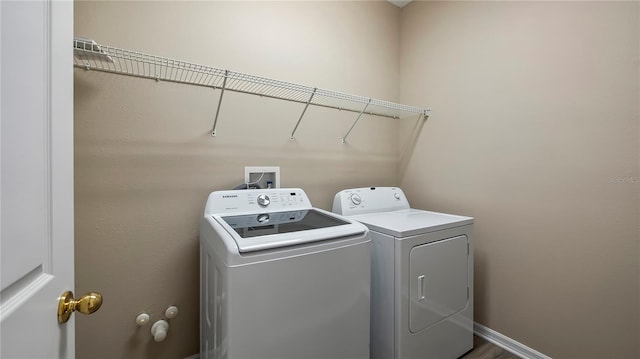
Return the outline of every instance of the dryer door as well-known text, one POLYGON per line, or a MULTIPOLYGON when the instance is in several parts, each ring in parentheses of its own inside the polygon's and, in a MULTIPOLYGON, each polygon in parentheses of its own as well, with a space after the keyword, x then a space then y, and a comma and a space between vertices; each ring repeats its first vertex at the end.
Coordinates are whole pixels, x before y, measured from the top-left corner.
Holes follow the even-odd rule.
POLYGON ((410 332, 415 333, 433 325, 462 310, 466 307, 468 300, 468 239, 465 235, 416 246, 411 249, 409 262, 410 270, 410 284, 409 289, 410 301, 410 332))

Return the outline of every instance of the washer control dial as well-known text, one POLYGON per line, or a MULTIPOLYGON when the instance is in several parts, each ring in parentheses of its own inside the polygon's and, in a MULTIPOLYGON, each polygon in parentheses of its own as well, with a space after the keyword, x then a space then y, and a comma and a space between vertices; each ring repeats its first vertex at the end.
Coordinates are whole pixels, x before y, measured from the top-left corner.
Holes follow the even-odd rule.
POLYGON ((257 198, 257 202, 260 206, 265 207, 269 205, 270 203, 270 199, 268 195, 264 194, 260 194, 257 198))
POLYGON ((351 202, 355 205, 360 205, 362 201, 360 196, 357 194, 352 194, 350 197, 351 202))
POLYGON ((261 214, 257 216, 257 221, 262 224, 267 223, 269 220, 270 219, 269 214, 261 214))

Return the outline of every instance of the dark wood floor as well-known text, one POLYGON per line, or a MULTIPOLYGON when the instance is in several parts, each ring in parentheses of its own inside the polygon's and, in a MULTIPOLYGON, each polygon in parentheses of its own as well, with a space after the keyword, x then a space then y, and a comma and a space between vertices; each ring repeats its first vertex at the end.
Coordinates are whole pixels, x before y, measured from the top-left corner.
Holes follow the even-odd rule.
POLYGON ((464 359, 521 359, 520 357, 493 344, 479 337, 474 335, 474 349, 462 357, 464 359))

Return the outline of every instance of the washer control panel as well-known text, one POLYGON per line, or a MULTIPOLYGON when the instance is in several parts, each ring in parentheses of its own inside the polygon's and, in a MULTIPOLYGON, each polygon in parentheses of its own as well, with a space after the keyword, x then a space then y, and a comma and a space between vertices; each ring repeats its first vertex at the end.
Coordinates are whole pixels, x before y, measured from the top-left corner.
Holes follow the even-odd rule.
POLYGON ((296 188, 278 188, 274 189, 231 190, 212 192, 209 196, 205 210, 205 215, 218 214, 223 213, 227 214, 231 213, 254 212, 274 212, 299 210, 312 208, 311 204, 306 194, 302 189, 296 188))
POLYGON ((352 215, 376 212, 382 212, 410 208, 408 200, 401 189, 397 187, 366 187, 343 190, 335 195, 332 212, 345 215, 352 215))

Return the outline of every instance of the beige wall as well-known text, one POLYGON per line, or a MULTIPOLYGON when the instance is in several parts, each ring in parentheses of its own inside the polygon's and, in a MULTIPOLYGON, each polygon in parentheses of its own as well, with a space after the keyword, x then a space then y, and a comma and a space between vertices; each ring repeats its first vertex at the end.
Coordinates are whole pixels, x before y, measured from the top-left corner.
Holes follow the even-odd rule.
MULTIPOLYGON (((106 299, 100 311, 89 317, 77 317, 77 358, 183 358, 198 352, 199 289, 198 226, 206 197, 210 191, 233 188, 243 180, 244 166, 280 165, 283 186, 304 187, 315 206, 329 209, 335 192, 345 187, 398 184, 398 121, 364 117, 344 145, 339 142, 357 115, 310 107, 298 130, 295 143, 288 138, 304 106, 232 93, 224 94, 216 139, 210 136, 219 91, 75 69, 76 292, 99 290, 106 299), (139 311, 148 311, 155 321, 169 304, 178 305, 181 314, 172 321, 166 342, 152 342, 148 327, 137 328, 134 321, 139 311)), ((395 101, 399 94, 399 9, 386 2, 92 2, 75 3, 75 35, 94 38, 97 42, 262 76, 395 101)))
POLYGON ((354 114, 310 108, 293 143, 287 139, 302 109, 300 105, 226 93, 216 139, 209 136, 219 91, 75 69, 76 223, 76 291, 101 290, 105 296, 105 306, 91 317, 77 316, 77 358, 183 358, 198 351, 198 221, 208 192, 233 187, 242 180, 244 165, 281 165, 282 185, 304 187, 317 207, 330 208, 333 193, 344 187, 401 184, 416 207, 475 216, 476 220, 476 321, 555 358, 636 358, 640 356, 639 136, 640 16, 638 2, 414 2, 401 11, 385 2, 75 2, 75 34, 94 38, 98 42, 243 72, 421 106, 432 106, 433 114, 412 144, 412 123, 367 117, 358 124, 346 146, 339 141, 352 123, 354 114), (171 321, 170 337, 163 343, 152 343, 148 327, 138 329, 133 322, 137 313, 146 309, 155 320, 170 303, 180 306, 181 314, 171 321))
POLYGON ((475 286, 476 321, 554 358, 640 358, 639 192, 640 32, 639 2, 414 2, 401 11, 401 102, 429 104, 434 110, 418 139, 410 159, 403 159, 400 184, 417 207, 475 216, 475 286))

